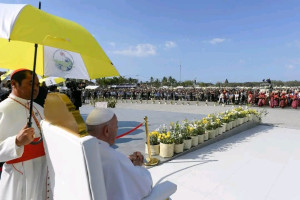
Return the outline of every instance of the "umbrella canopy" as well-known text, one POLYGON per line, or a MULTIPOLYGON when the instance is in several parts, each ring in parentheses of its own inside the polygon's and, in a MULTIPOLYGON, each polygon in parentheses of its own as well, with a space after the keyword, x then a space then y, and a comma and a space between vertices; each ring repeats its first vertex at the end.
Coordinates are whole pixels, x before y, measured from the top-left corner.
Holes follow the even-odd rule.
POLYGON ((39 80, 40 83, 45 82, 46 86, 49 86, 58 84, 62 82, 63 82, 67 81, 63 78, 59 77, 49 77, 40 79, 39 80))
POLYGON ((12 70, 8 70, 7 72, 1 75, 1 81, 10 79, 10 74, 14 71, 12 70))
POLYGON ((119 76, 120 75, 98 43, 88 31, 78 24, 74 22, 49 14, 30 5, 18 4, 4 4, 0 3, 0 67, 10 69, 27 68, 31 70, 34 58, 34 44, 38 44, 37 58, 36 63, 36 73, 42 76, 60 77, 82 79, 93 79, 103 77, 119 76))

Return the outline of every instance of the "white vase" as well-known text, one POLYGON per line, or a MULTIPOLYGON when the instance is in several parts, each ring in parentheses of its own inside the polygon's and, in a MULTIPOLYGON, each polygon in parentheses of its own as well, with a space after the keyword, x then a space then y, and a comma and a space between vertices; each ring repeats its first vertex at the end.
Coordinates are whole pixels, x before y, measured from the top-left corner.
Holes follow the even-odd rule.
POLYGON ((204 141, 204 134, 200 135, 198 135, 198 144, 202 144, 204 141))
POLYGON ((192 146, 197 146, 198 144, 198 135, 194 136, 191 136, 192 140, 192 146))
MULTIPOLYGON (((152 155, 159 155, 160 149, 160 144, 156 144, 158 145, 150 145, 151 156, 152 155)), ((147 143, 145 143, 145 153, 148 154, 148 150, 147 143)))
POLYGON ((174 143, 172 144, 168 144, 160 143, 160 154, 159 154, 160 156, 165 158, 166 157, 172 157, 174 154, 174 143))
POLYGON ((182 144, 175 144, 174 147, 174 151, 175 153, 179 153, 183 152, 184 147, 184 143, 180 143, 182 144))
POLYGON ((191 148, 192 140, 193 139, 186 139, 188 140, 184 140, 184 149, 190 149, 191 148))

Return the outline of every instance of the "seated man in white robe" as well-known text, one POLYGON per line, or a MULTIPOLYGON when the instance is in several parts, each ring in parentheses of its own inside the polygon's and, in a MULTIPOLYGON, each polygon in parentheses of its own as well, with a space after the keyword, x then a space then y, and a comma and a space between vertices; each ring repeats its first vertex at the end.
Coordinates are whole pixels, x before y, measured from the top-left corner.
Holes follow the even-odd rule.
POLYGON ((105 108, 96 108, 87 116, 86 122, 89 134, 99 139, 99 143, 101 151, 101 158, 104 175, 104 179, 107 192, 107 196, 109 200, 139 200, 147 196, 151 192, 152 186, 152 180, 150 172, 142 166, 144 158, 140 152, 136 152, 128 157, 110 147, 110 146, 114 144, 118 127, 118 121, 116 116, 113 111, 105 108))

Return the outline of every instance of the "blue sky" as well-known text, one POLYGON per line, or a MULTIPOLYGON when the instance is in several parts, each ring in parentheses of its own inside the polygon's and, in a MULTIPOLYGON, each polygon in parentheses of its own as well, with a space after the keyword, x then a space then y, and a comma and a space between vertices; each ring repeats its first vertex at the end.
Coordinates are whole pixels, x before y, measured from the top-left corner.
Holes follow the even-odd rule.
MULTIPOLYGON (((122 76, 137 78, 144 81, 149 80, 151 76, 160 79, 164 76, 171 76, 179 80, 196 80, 200 82, 212 82, 223 81, 227 78, 231 82, 260 81, 265 78, 271 78, 271 80, 300 80, 300 1, 283 0, 279 1, 269 0, 185 0, 91 0, 46 0, 41 2, 43 11, 77 22, 87 29, 97 40, 114 64, 122 76)), ((20 0, 0 0, 1 3, 24 3, 38 6, 38 1, 20 0)))

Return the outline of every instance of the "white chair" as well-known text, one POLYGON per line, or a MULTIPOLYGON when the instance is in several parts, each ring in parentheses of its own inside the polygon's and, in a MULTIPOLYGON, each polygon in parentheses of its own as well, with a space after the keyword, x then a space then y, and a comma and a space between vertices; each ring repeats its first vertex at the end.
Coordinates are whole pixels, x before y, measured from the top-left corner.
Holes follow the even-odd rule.
POLYGON ((76 136, 68 131, 57 126, 53 125, 46 121, 42 121, 41 125, 43 130, 44 144, 50 180, 50 187, 53 194, 54 200, 63 200, 70 199, 75 200, 79 199, 86 200, 105 200, 107 199, 100 156, 100 152, 98 143, 98 139, 91 136, 86 136, 81 138, 76 136))

